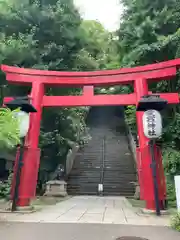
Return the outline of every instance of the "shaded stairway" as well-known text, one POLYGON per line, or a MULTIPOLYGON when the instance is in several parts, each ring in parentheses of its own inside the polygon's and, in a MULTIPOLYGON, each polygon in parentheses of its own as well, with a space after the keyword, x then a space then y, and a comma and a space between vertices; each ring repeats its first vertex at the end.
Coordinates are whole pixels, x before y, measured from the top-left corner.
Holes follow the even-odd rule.
POLYGON ((90 129, 90 134, 92 138, 89 143, 79 150, 75 158, 74 164, 69 176, 67 188, 70 195, 95 195, 99 194, 98 187, 99 183, 103 185, 103 195, 112 195, 133 196, 135 191, 132 183, 130 182, 136 181, 136 175, 134 163, 131 153, 128 146, 128 141, 126 135, 126 131, 123 112, 123 108, 118 107, 92 107, 87 118, 87 124, 90 129))

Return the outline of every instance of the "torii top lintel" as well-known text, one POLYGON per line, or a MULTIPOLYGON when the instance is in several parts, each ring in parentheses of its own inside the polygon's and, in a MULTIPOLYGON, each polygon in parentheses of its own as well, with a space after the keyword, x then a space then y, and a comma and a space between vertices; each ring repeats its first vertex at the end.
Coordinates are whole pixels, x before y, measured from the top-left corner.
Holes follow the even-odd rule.
POLYGON ((139 78, 144 78, 148 80, 158 81, 171 78, 176 76, 176 72, 179 67, 180 69, 180 59, 176 59, 169 61, 142 66, 131 68, 124 68, 116 70, 108 70, 88 72, 74 72, 52 71, 44 70, 28 69, 5 65, 1 65, 1 70, 6 73, 6 78, 8 82, 16 84, 31 84, 36 81, 43 83, 46 85, 82 86, 89 85, 99 86, 104 85, 108 85, 131 84, 135 80, 139 78))

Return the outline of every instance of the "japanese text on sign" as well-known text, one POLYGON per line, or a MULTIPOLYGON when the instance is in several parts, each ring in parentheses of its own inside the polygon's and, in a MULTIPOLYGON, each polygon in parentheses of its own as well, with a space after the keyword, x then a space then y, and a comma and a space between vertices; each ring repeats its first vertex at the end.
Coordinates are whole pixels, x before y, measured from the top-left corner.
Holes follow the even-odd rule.
POLYGON ((161 116, 159 112, 155 110, 149 110, 145 112, 143 116, 143 124, 144 132, 145 136, 151 139, 154 138, 159 138, 161 136, 162 132, 162 121, 161 116))

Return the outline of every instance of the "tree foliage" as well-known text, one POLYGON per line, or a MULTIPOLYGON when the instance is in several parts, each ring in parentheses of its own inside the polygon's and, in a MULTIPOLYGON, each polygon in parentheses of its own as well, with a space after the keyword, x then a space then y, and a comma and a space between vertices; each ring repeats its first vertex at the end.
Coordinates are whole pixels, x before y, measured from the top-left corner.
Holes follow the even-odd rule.
MULTIPOLYGON (((162 1, 158 0, 153 1, 147 0, 121 0, 125 8, 120 27, 117 33, 119 37, 119 42, 118 47, 119 49, 121 66, 135 66, 156 63, 180 57, 180 2, 177 0, 166 0, 162 1)), ((172 183, 174 180, 174 175, 180 174, 180 147, 179 134, 180 128, 179 107, 171 107, 169 106, 163 114, 164 125, 163 144, 163 150, 164 162, 168 183, 171 187, 167 188, 172 190, 172 183)), ((154 92, 178 92, 180 88, 180 80, 178 75, 174 81, 163 81, 156 84, 152 84, 148 87, 154 92)), ((129 123, 133 126, 135 119, 135 112, 133 107, 127 109, 127 115, 129 123)))
MULTIPOLYGON (((100 24, 94 21, 83 21, 77 9, 74 5, 73 0, 61 0, 57 1, 43 0, 30 1, 14 0, 2 0, 0 3, 0 63, 27 68, 45 69, 63 71, 89 71, 98 69, 102 69, 111 64, 115 66, 117 63, 116 43, 112 41, 112 34, 108 33, 100 24)), ((83 144, 87 141, 89 137, 85 122, 86 115, 88 111, 89 107, 82 107, 80 108, 71 108, 45 109, 43 112, 43 120, 41 125, 40 144, 42 149, 41 162, 41 168, 49 171, 53 171, 59 162, 65 161, 67 153, 74 143, 83 144)), ((46 95, 79 95, 83 92, 81 88, 52 88, 48 87, 46 90, 46 95)), ((24 86, 9 86, 6 90, 5 95, 21 96, 29 94, 31 88, 24 86)), ((4 83, 4 75, 1 75, 0 81, 4 83)))
POLYGON ((81 25, 81 29, 83 36, 85 39, 85 46, 84 44, 85 49, 95 61, 94 61, 97 65, 98 70, 99 69, 110 69, 117 68, 121 65, 119 65, 117 50, 117 39, 115 38, 115 34, 112 33, 105 30, 101 23, 98 22, 94 20, 84 20, 81 25))
POLYGON ((120 28, 118 32, 119 38, 119 44, 121 61, 122 65, 127 65, 131 66, 136 65, 143 65, 149 63, 154 63, 175 58, 177 57, 179 46, 179 26, 180 22, 179 9, 179 1, 175 0, 164 0, 162 4, 159 0, 151 2, 148 0, 133 1, 129 1, 123 0, 124 5, 126 10, 125 10, 120 28))
POLYGON ((179 232, 180 232, 180 213, 179 212, 175 214, 176 215, 172 217, 171 222, 171 227, 179 232))
POLYGON ((20 143, 20 137, 19 132, 20 134, 19 127, 19 120, 14 117, 14 113, 20 110, 16 110, 12 111, 10 109, 6 108, 0 108, 0 147, 1 151, 5 149, 10 149, 20 143))
MULTIPOLYGON (((83 41, 80 36, 80 27, 82 20, 77 10, 74 6, 72 1, 57 1, 57 3, 51 4, 47 2, 42 5, 37 1, 33 3, 29 4, 29 2, 25 3, 20 2, 15 4, 5 0, 1 2, 0 11, 1 11, 0 18, 1 39, 0 48, 0 63, 22 67, 55 70, 76 70, 76 59, 78 59, 80 67, 86 64, 82 55, 83 41)), ((83 141, 85 132, 83 128, 85 128, 84 118, 83 117, 87 110, 87 108, 75 109, 64 109, 45 111, 41 131, 41 136, 42 156, 47 157, 47 161, 55 163, 54 168, 62 155, 63 159, 70 147, 70 142, 83 141), (50 161, 52 157, 55 161, 50 161)), ((74 89, 52 89, 47 89, 47 95, 57 95, 74 94, 74 89)), ((16 87, 9 89, 9 94, 23 95, 29 93, 29 88, 18 89, 16 87)), ((76 88, 76 95, 80 94, 80 90, 76 88)))

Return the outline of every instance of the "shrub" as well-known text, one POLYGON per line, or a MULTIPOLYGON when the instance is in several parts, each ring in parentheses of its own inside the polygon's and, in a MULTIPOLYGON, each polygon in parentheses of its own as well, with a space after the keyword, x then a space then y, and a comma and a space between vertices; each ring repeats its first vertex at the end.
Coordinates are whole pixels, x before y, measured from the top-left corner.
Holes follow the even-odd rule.
POLYGON ((172 217, 171 224, 172 228, 180 232, 180 212, 179 212, 174 216, 172 217))
POLYGON ((7 149, 15 148, 13 147, 20 143, 19 128, 19 123, 18 119, 14 117, 14 113, 18 112, 20 110, 18 109, 11 111, 10 109, 6 108, 0 108, 0 149, 4 149, 9 148, 7 149))
POLYGON ((4 181, 0 181, 0 198, 4 198, 9 199, 10 195, 11 186, 13 173, 10 172, 8 179, 9 180, 4 181))

